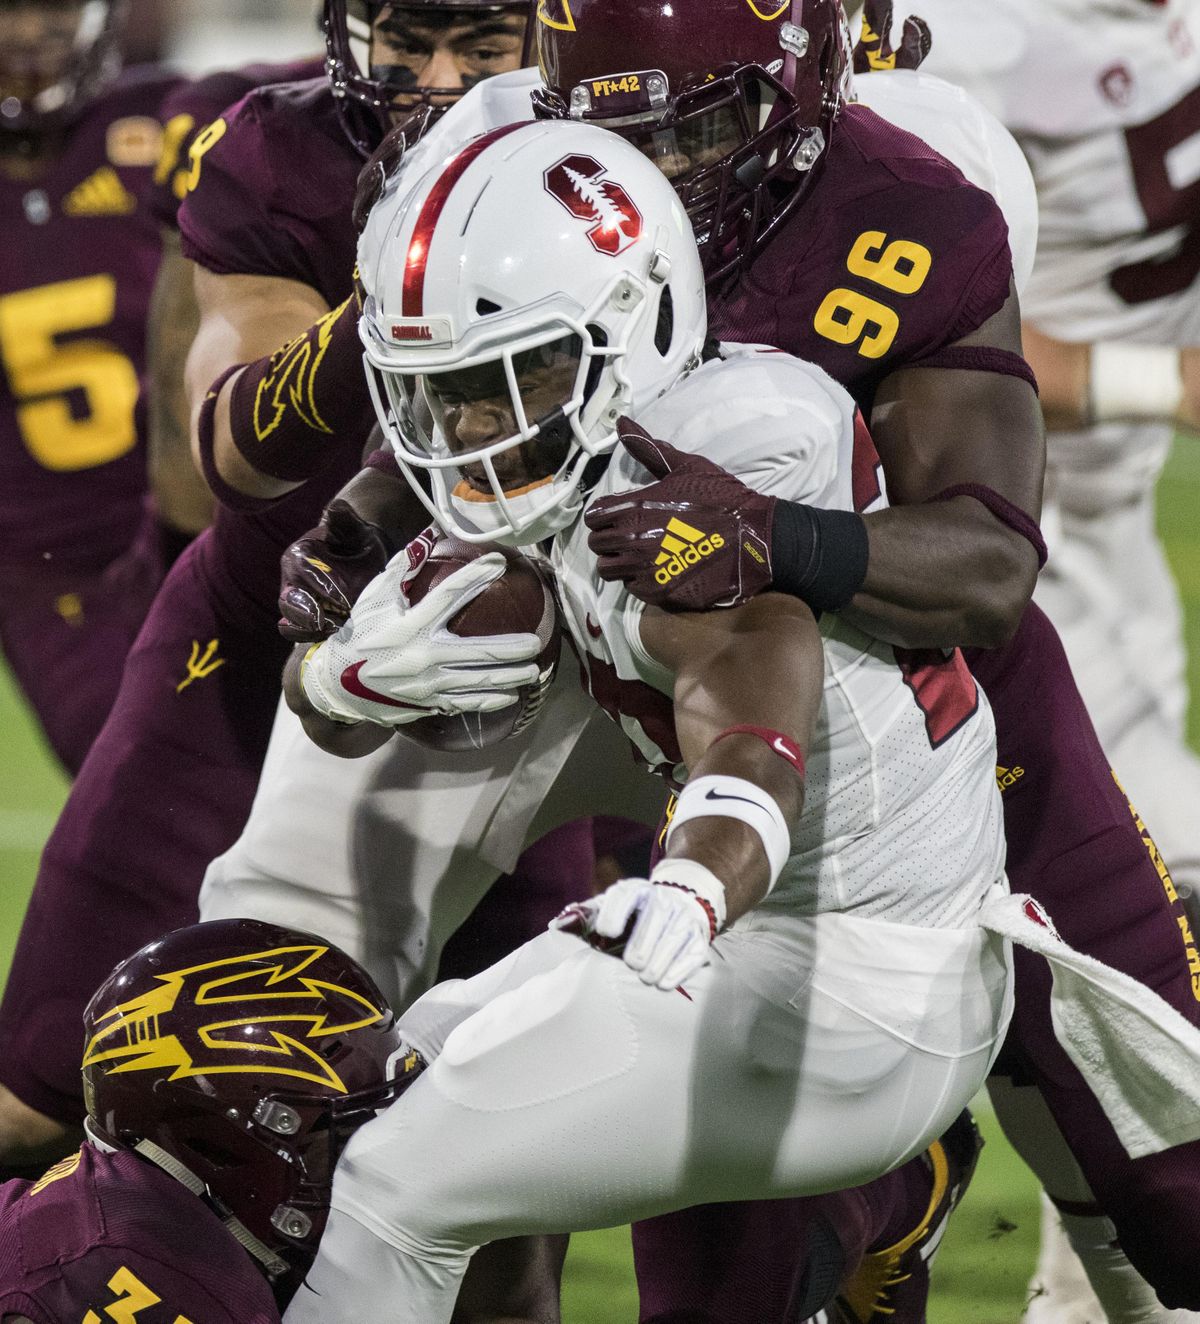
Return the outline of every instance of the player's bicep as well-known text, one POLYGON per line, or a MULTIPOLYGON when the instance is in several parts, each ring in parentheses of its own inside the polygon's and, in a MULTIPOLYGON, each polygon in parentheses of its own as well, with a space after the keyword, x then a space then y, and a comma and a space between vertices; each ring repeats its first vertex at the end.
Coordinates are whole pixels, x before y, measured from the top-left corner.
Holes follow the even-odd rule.
POLYGON ((796 598, 768 592, 739 607, 720 611, 671 614, 649 606, 640 616, 640 642, 647 655, 674 677, 674 720, 680 748, 686 765, 694 768, 719 733, 735 725, 751 725, 782 731, 804 748, 808 747, 822 698, 824 661, 820 634, 811 610, 796 598))
MULTIPOLYGON (((1036 393, 1028 381, 1015 373, 979 368, 916 365, 893 372, 879 385, 871 415, 871 432, 884 469, 891 501, 896 505, 918 505, 951 486, 970 482, 987 486, 1036 519, 1040 513, 1045 461, 1043 422, 1036 393)), ((1020 357, 1022 352, 1019 302, 1014 291, 1004 306, 974 332, 949 349, 984 352, 979 363, 986 364, 988 351, 1020 357)))

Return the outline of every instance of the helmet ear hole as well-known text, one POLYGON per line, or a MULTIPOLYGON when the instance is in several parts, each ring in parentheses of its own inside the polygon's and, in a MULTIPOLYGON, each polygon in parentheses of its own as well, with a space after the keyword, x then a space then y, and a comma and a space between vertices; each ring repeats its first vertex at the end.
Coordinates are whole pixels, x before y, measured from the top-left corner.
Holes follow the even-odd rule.
POLYGON ((673 341, 675 324, 674 305, 671 287, 668 283, 662 290, 657 313, 657 321, 654 339, 655 348, 665 359, 668 355, 673 341))
POLYGON ((482 317, 491 315, 502 311, 501 306, 493 301, 481 296, 476 303, 476 313, 482 317))

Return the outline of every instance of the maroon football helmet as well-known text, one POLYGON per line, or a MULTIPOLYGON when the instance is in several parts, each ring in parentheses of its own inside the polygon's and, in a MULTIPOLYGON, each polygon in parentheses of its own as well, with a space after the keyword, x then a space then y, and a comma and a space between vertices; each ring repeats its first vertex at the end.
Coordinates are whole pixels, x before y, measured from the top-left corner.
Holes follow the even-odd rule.
POLYGON ((619 131, 655 160, 672 179, 692 220, 708 279, 730 273, 762 244, 799 202, 824 155, 849 77, 849 36, 840 0, 541 0, 536 12, 538 53, 546 89, 533 97, 538 115, 594 122, 619 131))
MULTIPOLYGON (((373 23, 391 9, 405 13, 427 10, 431 18, 476 16, 482 21, 515 13, 529 14, 531 0, 324 0, 324 20, 327 48, 326 66, 345 127, 354 145, 365 158, 373 153, 398 116, 408 115, 421 106, 427 110, 423 120, 410 119, 409 146, 418 135, 453 103, 466 90, 425 87, 395 76, 395 71, 372 69, 371 52, 373 23)), ((532 58, 532 23, 527 24, 521 64, 528 65, 532 58)))
POLYGON ((393 1099, 412 1078, 420 1059, 405 1061, 394 1017, 373 981, 356 962, 318 937, 251 920, 239 919, 204 923, 174 931, 130 956, 101 986, 86 1009, 83 1079, 90 1135, 100 1143, 133 1149, 177 1178, 207 1202, 276 1282, 306 1269, 326 1221, 335 1162, 351 1133, 393 1099))
POLYGON ((71 122, 96 94, 114 79, 120 68, 119 37, 127 6, 125 0, 0 0, 0 130, 30 135, 47 132, 71 122))

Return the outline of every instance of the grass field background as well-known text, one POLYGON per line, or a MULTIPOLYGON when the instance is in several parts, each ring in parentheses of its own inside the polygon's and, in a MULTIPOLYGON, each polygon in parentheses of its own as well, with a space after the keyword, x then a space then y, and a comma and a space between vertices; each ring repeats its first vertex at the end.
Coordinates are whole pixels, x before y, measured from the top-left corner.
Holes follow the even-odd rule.
MULTIPOLYGON (((1037 1245, 1037 1209, 1035 1184, 1003 1140, 984 1105, 979 1119, 988 1142, 974 1181, 948 1235, 935 1269, 931 1324, 1018 1324, 1037 1245)), ((66 782, 49 758, 37 732, 0 665, 0 970, 7 970, 40 849, 66 796, 66 782)), ((1185 602, 1193 693, 1200 692, 1200 444, 1180 442, 1169 463, 1160 494, 1160 523, 1185 602)), ((563 1314, 568 1324, 626 1324, 637 1319, 627 1229, 612 1230, 575 1237, 569 1259, 563 1314)), ((1193 706, 1190 730, 1193 744, 1200 748, 1200 708, 1193 706)))

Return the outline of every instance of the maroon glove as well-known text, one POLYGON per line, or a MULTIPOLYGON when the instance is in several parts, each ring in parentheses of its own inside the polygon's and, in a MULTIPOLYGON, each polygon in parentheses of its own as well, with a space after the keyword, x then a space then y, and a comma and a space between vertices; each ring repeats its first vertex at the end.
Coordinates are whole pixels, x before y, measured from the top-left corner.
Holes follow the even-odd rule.
POLYGON ((860 38, 853 52, 854 73, 864 74, 874 70, 918 69, 932 47, 932 35, 926 22, 919 17, 909 16, 904 22, 900 46, 894 50, 891 45, 892 11, 892 0, 865 0, 860 38))
POLYGON ((386 567, 392 553, 380 528, 362 519, 348 502, 339 498, 329 503, 320 524, 286 549, 281 560, 280 633, 291 642, 317 642, 335 633, 348 619, 354 603, 368 583, 386 567))
POLYGON ((771 545, 776 499, 758 494, 712 461, 680 451, 665 442, 654 440, 637 424, 623 416, 618 423, 619 439, 625 450, 658 480, 647 487, 604 497, 593 503, 585 512, 590 549, 597 557, 601 578, 622 581, 634 596, 667 610, 687 611, 739 605, 772 585, 771 545))

